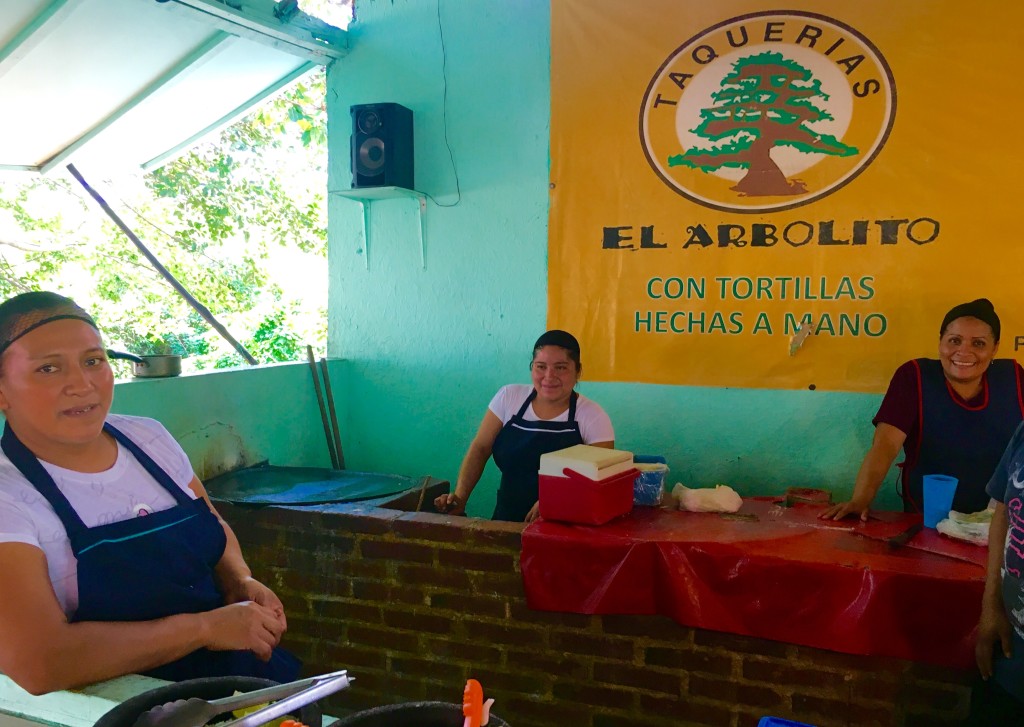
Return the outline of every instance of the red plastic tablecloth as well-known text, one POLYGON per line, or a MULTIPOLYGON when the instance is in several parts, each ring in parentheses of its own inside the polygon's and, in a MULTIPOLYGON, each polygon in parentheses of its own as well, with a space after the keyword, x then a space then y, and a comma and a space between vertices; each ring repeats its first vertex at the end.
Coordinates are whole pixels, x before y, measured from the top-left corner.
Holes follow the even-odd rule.
POLYGON ((866 524, 817 520, 821 506, 804 505, 784 509, 771 499, 747 499, 737 516, 643 508, 598 528, 538 520, 523 531, 521 565, 528 604, 532 609, 592 614, 663 614, 687 626, 733 633, 855 654, 887 656, 964 668, 974 664, 973 645, 985 576, 983 547, 957 543, 926 529, 902 547, 893 547, 884 540, 921 521, 919 516, 883 512, 866 524))

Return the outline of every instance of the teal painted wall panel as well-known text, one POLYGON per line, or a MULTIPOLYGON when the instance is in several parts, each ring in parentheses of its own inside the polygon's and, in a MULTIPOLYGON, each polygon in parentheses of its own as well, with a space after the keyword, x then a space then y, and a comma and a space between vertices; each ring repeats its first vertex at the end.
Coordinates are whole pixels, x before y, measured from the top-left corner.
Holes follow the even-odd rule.
MULTIPOLYGON (((347 455, 354 468, 427 474, 452 479, 491 397, 503 383, 527 381, 531 344, 546 327, 550 63, 550 19, 547 1, 455 0, 360 0, 350 33, 351 54, 329 67, 330 189, 349 188, 350 105, 392 100, 414 111, 416 186, 445 206, 457 202, 455 178, 445 141, 445 118, 462 197, 452 208, 428 202, 425 217, 425 270, 421 263, 416 203, 408 198, 370 203, 365 237, 359 204, 333 195, 330 204, 330 356, 343 359, 347 455), (438 6, 444 35, 447 79, 446 105, 438 6)), ((829 486, 847 493, 872 435, 871 421, 879 396, 582 382, 581 390, 609 410, 622 448, 668 456, 672 480, 699 487, 725 482, 748 494, 780 493, 786 486, 829 486)), ((489 515, 498 478, 492 463, 474 497, 470 514, 489 515)), ((897 499, 890 493, 879 504, 895 506, 897 499)))
MULTIPOLYGON (((876 412, 880 396, 829 393, 592 383, 581 386, 581 390, 607 407, 616 428, 617 446, 638 453, 667 455, 670 467, 668 484, 679 482, 691 487, 727 483, 745 495, 778 494, 791 486, 828 488, 841 497, 850 493, 861 458, 870 445, 874 431, 870 421, 876 412)), ((892 477, 880 492, 875 506, 888 509, 901 508, 892 477)))
MULTIPOLYGON (((306 364, 282 364, 229 370, 164 379, 143 379, 120 382, 115 388, 113 412, 151 417, 160 420, 183 446, 199 476, 204 479, 228 470, 266 460, 275 465, 330 467, 330 463, 310 373, 306 364)), ((341 373, 332 368, 331 381, 341 377, 341 373)), ((344 408, 339 392, 335 391, 337 406, 344 408)))

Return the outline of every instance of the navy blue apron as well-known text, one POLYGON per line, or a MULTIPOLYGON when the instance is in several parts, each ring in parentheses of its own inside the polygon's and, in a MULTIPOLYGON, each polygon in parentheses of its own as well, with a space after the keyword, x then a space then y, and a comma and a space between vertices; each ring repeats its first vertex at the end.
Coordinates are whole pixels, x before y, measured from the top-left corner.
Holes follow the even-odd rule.
POLYGON ((538 393, 533 390, 516 415, 507 422, 498 434, 492 448, 492 455, 496 465, 502 473, 493 520, 522 522, 538 499, 538 473, 541 455, 583 443, 583 439, 578 423, 575 418, 578 395, 575 391, 571 392, 567 422, 525 420, 524 415, 538 393))
MULTIPOLYGON (((119 430, 106 422, 103 429, 128 450, 146 470, 176 500, 176 507, 118 522, 88 528, 38 460, 6 424, 0 444, 6 456, 51 505, 65 527, 77 564, 79 603, 73 621, 146 621, 177 614, 205 612, 225 605, 214 579, 214 569, 224 551, 227 534, 203 498, 190 499, 161 467, 119 430)), ((269 662, 263 662, 250 651, 212 651, 200 649, 179 660, 146 672, 151 676, 174 681, 213 676, 257 676, 283 682, 296 679, 301 664, 295 657, 278 648, 269 662)))
POLYGON ((985 488, 1015 430, 1022 420, 1021 402, 1019 397, 1015 362, 1009 359, 994 360, 984 375, 982 403, 975 407, 968 407, 953 397, 939 361, 932 359, 917 359, 921 398, 919 451, 914 467, 903 470, 903 494, 905 511, 920 512, 922 503, 922 480, 924 475, 933 474, 951 475, 959 480, 952 509, 969 513, 985 509, 990 499, 985 488))

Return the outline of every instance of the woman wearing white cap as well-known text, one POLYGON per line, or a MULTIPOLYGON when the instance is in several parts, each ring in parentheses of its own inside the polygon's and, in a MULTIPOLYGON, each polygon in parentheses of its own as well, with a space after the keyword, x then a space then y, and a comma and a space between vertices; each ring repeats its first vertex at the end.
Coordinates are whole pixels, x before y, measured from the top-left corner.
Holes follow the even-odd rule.
POLYGON ((574 390, 581 374, 580 347, 576 338, 563 330, 550 330, 539 337, 535 344, 530 368, 532 385, 508 385, 499 390, 492 400, 460 468, 454 492, 436 498, 435 505, 439 511, 462 513, 491 455, 502 474, 493 520, 532 522, 538 515, 538 472, 541 455, 579 444, 610 448, 614 447, 614 432, 609 417, 599 405, 574 390))

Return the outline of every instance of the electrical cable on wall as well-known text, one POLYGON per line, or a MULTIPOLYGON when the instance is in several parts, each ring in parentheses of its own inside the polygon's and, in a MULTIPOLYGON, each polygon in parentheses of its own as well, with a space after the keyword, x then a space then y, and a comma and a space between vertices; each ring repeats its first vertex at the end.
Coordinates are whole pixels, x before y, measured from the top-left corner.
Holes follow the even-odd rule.
POLYGON ((442 57, 443 99, 442 107, 444 138, 449 154, 454 174, 457 193, 457 200, 451 204, 441 204, 429 194, 425 194, 437 207, 455 207, 461 202, 461 193, 458 175, 453 153, 448 137, 447 120, 447 95, 446 52, 440 6, 442 0, 437 0, 437 16, 441 47, 442 57))

